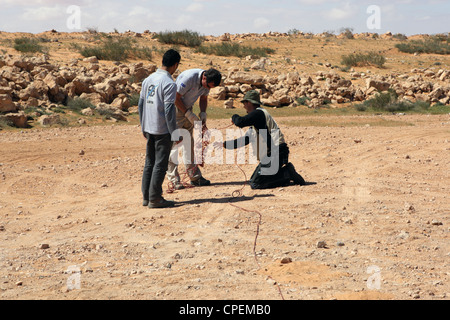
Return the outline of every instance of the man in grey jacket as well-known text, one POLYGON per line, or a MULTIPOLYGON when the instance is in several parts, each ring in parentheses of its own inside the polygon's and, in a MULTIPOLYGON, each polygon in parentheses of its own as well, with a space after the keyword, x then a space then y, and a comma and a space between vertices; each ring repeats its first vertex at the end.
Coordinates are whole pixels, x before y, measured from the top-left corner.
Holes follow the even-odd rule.
POLYGON ((140 95, 139 106, 139 114, 141 127, 143 134, 147 141, 146 157, 142 180, 143 205, 152 208, 162 208, 171 207, 176 204, 172 201, 167 201, 162 196, 162 186, 166 173, 171 149, 173 144, 172 137, 172 133, 177 129, 175 99, 176 101, 177 86, 172 77, 173 74, 178 68, 181 58, 180 54, 176 51, 171 49, 164 54, 162 61, 162 67, 143 81, 140 95))
MULTIPOLYGON (((194 145, 193 134, 195 123, 201 121, 206 127, 208 98, 209 90, 221 84, 222 76, 218 70, 212 68, 208 70, 198 69, 192 69, 182 72, 177 78, 177 95, 176 99, 177 115, 177 127, 188 131, 191 137, 190 149, 184 151, 185 166, 192 186, 206 186, 210 185, 210 181, 204 178, 199 168, 194 162, 194 145), (199 116, 193 113, 193 107, 197 100, 199 101, 200 112, 199 116)), ((178 165, 173 161, 173 157, 178 153, 178 149, 174 147, 169 161, 168 172, 168 178, 173 185, 175 190, 179 190, 184 188, 178 170, 178 165)))

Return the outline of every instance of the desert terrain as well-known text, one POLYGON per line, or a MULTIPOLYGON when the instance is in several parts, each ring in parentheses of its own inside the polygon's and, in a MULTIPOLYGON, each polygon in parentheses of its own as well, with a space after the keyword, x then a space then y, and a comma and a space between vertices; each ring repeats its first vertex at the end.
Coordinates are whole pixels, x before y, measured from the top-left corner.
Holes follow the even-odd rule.
MULTIPOLYGON (((211 186, 186 189, 168 193, 167 179, 164 185, 164 197, 177 203, 174 209, 151 209, 143 207, 140 188, 146 141, 142 136, 136 115, 128 114, 126 122, 76 115, 75 119, 86 119, 73 125, 43 125, 37 121, 27 128, 3 128, 0 134, 0 300, 82 300, 86 299, 183 300, 448 300, 450 293, 449 274, 450 252, 450 174, 450 114, 398 114, 295 115, 295 106, 290 106, 289 116, 275 116, 290 147, 290 160, 309 185, 253 191, 245 182, 254 170, 255 164, 207 164, 202 170, 204 176, 212 182, 211 186)), ((402 54, 392 48, 392 40, 334 40, 321 50, 325 42, 313 38, 295 46, 291 38, 262 38, 242 40, 278 47, 270 70, 254 70, 254 74, 293 72, 315 74, 339 63, 340 54, 369 46, 380 47, 389 58, 385 69, 361 68, 354 71, 375 74, 409 73, 413 68, 448 69, 449 56, 402 54), (330 48, 339 47, 339 58, 330 48), (323 63, 317 64, 316 51, 323 63)), ((253 61, 196 54, 190 49, 182 48, 183 62, 181 71, 192 67, 249 70, 253 61)), ((53 42, 48 59, 53 65, 84 58, 60 42, 53 42)), ((222 130, 230 125, 230 120, 210 118, 207 127, 222 130)), ((2 33, 4 55, 18 55, 6 43, 16 35, 2 33)), ((211 99, 210 108, 223 109, 223 101, 211 99)), ((242 108, 236 103, 231 112, 243 114, 242 108)), ((155 54, 152 63, 159 65, 160 56, 155 54)), ((68 39, 79 35, 58 35, 68 39)), ((448 85, 449 79, 435 80, 448 85)), ((112 63, 100 61, 109 67, 112 63)))

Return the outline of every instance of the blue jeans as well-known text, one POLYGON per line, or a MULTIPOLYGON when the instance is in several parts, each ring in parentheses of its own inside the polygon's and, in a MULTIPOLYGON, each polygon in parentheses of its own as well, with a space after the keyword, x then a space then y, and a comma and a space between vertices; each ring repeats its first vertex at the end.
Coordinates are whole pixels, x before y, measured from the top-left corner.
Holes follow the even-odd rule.
POLYGON ((146 133, 144 134, 147 139, 146 157, 142 180, 142 191, 144 200, 155 201, 161 199, 163 191, 162 188, 168 166, 168 164, 170 153, 173 143, 170 134, 160 135, 154 135, 146 133))

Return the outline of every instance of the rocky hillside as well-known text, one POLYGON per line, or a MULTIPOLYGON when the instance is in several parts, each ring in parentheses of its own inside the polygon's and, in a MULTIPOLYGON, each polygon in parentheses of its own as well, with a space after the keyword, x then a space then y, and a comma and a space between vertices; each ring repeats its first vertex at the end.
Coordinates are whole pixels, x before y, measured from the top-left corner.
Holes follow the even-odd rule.
MULTIPOLYGON (((294 45, 290 46, 296 39, 304 39, 296 44, 303 51, 304 40, 322 48, 335 44, 351 52, 352 45, 360 41, 386 45, 388 35, 384 35, 379 39, 371 39, 370 34, 356 35, 353 40, 342 40, 339 36, 322 41, 325 35, 315 35, 309 40, 305 34, 298 34, 294 37, 280 33, 268 33, 261 35, 250 34, 236 35, 226 34, 216 38, 208 37, 209 43, 220 42, 252 43, 258 45, 278 46, 277 54, 262 58, 251 56, 237 58, 206 56, 191 49, 181 48, 185 63, 182 67, 218 68, 223 74, 223 85, 212 90, 210 95, 212 99, 227 108, 237 107, 233 100, 238 100, 249 90, 256 89, 260 91, 265 105, 273 107, 297 106, 301 103, 313 108, 318 108, 325 104, 336 107, 364 101, 383 91, 394 90, 401 100, 415 101, 419 100, 446 105, 450 103, 450 69, 447 63, 435 63, 430 67, 423 67, 423 56, 403 54, 417 60, 417 66, 408 70, 391 65, 386 68, 354 68, 343 70, 334 63, 303 60, 294 45)), ((140 91, 142 80, 158 68, 160 56, 154 56, 151 61, 112 62, 99 61, 96 56, 85 58, 76 52, 66 53, 68 43, 75 41, 95 42, 90 33, 74 34, 62 34, 51 32, 39 37, 47 37, 49 43, 56 44, 55 49, 46 54, 23 55, 6 46, 0 58, 0 117, 17 127, 27 127, 30 120, 38 121, 42 126, 60 123, 59 106, 66 106, 71 101, 79 99, 90 102, 81 112, 88 116, 98 112, 118 121, 127 120, 128 113, 136 113, 136 98, 140 91), (40 108, 30 115, 28 111, 40 108)), ((140 34, 128 33, 126 37, 138 38, 147 43, 151 43, 158 53, 166 49, 154 39, 151 33, 140 34)), ((3 38, 13 38, 19 35, 0 33, 3 38)), ((310 54, 315 59, 317 50, 312 46, 310 54)), ((388 54, 399 55, 391 49, 383 50, 388 54)), ((428 55, 432 62, 434 55, 428 55)), ((396 59, 387 57, 389 62, 396 59)))

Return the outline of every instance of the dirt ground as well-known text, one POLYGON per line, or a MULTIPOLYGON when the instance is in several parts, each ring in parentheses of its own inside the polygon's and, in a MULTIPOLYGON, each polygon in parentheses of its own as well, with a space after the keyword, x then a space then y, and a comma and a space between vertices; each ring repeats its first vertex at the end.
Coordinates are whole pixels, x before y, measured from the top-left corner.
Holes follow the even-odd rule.
MULTIPOLYGON (((450 115, 354 116, 357 126, 311 127, 281 126, 291 149, 290 160, 306 180, 315 184, 254 191, 244 184, 245 176, 236 165, 208 165, 203 168, 203 175, 212 181, 212 186, 177 191, 163 196, 178 203, 172 209, 151 209, 142 206, 140 186, 145 150, 145 141, 138 126, 128 125, 28 130, 0 133, 0 299, 5 300, 30 299, 123 299, 196 300, 249 299, 253 300, 412 299, 448 300, 450 296, 449 274, 450 188, 450 115), (375 117, 397 124, 391 127, 370 125, 375 117), (242 197, 233 198, 233 192, 244 187, 242 197)), ((210 120, 209 128, 223 128, 229 124, 229 120, 210 120)), ((254 168, 254 163, 241 166, 248 179, 254 168)))

